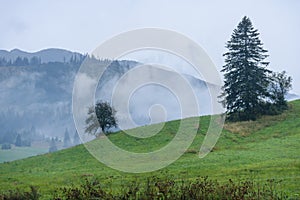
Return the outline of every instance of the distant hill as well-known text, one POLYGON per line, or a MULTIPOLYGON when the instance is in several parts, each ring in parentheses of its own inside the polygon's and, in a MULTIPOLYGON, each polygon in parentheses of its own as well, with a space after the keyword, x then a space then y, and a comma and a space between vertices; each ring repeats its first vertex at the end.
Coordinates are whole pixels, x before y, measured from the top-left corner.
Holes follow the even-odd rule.
MULTIPOLYGON (((1 95, 0 104, 0 143, 7 141, 13 142, 17 134, 23 134, 23 132, 29 132, 33 127, 37 135, 38 134, 49 137, 59 137, 61 140, 67 127, 71 134, 75 133, 75 127, 72 114, 72 95, 74 79, 81 63, 79 62, 69 62, 70 60, 82 55, 78 53, 59 49, 47 49, 34 53, 30 53, 15 49, 11 51, 0 50, 0 55, 7 60, 20 57, 29 59, 34 56, 41 57, 42 63, 37 65, 15 66, 0 66, 0 91, 1 95), (65 58, 68 62, 64 62, 65 58)), ((176 98, 170 96, 168 92, 161 87, 148 87, 138 92, 130 102, 131 116, 137 125, 144 125, 150 123, 149 112, 151 106, 158 103, 165 106, 167 112, 167 116, 166 120, 173 120, 181 117, 176 98)), ((96 100, 109 100, 111 94, 117 81, 127 72, 139 64, 141 64, 134 61, 126 60, 112 62, 99 83, 96 93, 96 100)), ((191 85, 199 102, 200 111, 199 115, 207 115, 212 113, 211 109, 210 96, 208 88, 214 89, 214 86, 190 75, 181 74, 191 85)), ((151 69, 145 74, 141 74, 141 76, 150 76, 155 73, 161 74, 164 79, 169 77, 173 73, 164 69, 151 69)), ((89 80, 83 80, 82 85, 85 85, 89 80)), ((108 61, 99 61, 100 64, 108 61)))
MULTIPOLYGON (((84 56, 82 54, 60 49, 47 49, 32 53, 22 51, 16 49, 11 51, 0 50, 0 58, 13 59, 20 57, 29 59, 34 56, 41 58, 42 62, 37 65, 31 65, 30 63, 25 66, 0 66, 0 140, 0 144, 7 141, 13 143, 17 134, 21 134, 35 130, 34 135, 39 135, 43 137, 57 137, 62 138, 67 127, 71 134, 76 133, 72 112, 72 97, 73 85, 75 77, 81 64, 80 62, 69 62, 73 59, 84 56)), ((129 103, 131 117, 138 126, 149 124, 152 120, 149 116, 149 109, 156 104, 160 104, 164 106, 167 115, 164 120, 168 121, 181 118, 178 100, 162 87, 154 86, 149 86, 142 89, 133 94, 129 103)), ((110 100, 114 87, 120 78, 131 69, 142 63, 134 61, 126 60, 111 61, 109 68, 104 74, 100 81, 95 95, 97 100, 110 100)), ((199 115, 208 115, 213 114, 209 90, 216 90, 218 86, 213 85, 193 76, 185 74, 181 74, 184 79, 190 84, 198 101, 199 109, 199 115)), ((140 74, 141 77, 151 76, 155 74, 160 74, 163 79, 171 79, 172 72, 165 69, 157 69, 149 69, 146 74, 140 74)), ((83 86, 90 81, 99 81, 89 77, 81 82, 83 86)), ((299 98, 299 96, 292 94, 287 95, 288 100, 299 98)), ((154 119, 155 122, 161 122, 162 118, 157 115, 158 121, 154 119)), ((108 61, 96 61, 102 64, 108 61)))
POLYGON ((55 62, 60 62, 69 61, 73 55, 73 57, 78 57, 82 56, 82 54, 75 52, 73 52, 66 50, 54 48, 48 48, 50 49, 46 49, 35 52, 32 53, 23 51, 18 49, 14 49, 10 51, 2 50, 0 50, 0 58, 6 58, 6 60, 16 60, 18 56, 19 57, 23 58, 25 57, 29 59, 33 57, 37 57, 41 59, 42 63, 55 62))

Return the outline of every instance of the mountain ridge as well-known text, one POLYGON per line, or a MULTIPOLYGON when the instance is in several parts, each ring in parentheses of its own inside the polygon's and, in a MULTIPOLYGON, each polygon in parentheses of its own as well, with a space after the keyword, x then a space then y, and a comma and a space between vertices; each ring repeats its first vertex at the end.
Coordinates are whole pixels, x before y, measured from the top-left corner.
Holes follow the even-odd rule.
POLYGON ((72 56, 79 57, 83 56, 83 54, 73 51, 57 48, 48 48, 33 52, 29 52, 18 49, 13 49, 9 51, 5 50, 0 50, 0 58, 5 58, 8 60, 14 60, 18 57, 24 58, 25 57, 29 59, 33 57, 36 57, 41 58, 42 63, 53 62, 61 62, 68 61, 70 60, 72 56))

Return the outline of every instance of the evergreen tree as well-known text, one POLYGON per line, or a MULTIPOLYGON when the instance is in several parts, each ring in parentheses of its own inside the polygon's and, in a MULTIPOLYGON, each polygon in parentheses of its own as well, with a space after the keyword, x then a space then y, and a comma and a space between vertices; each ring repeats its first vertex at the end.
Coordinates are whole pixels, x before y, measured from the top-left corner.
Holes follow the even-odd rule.
POLYGON ((1 57, 0 60, 0 66, 7 66, 7 59, 6 61, 5 57, 1 57))
POLYGON ((31 146, 31 142, 33 138, 33 136, 32 132, 31 132, 27 130, 23 130, 21 136, 22 134, 22 146, 31 146))
POLYGON ((23 66, 28 66, 29 65, 29 61, 27 57, 24 57, 22 60, 23 65, 22 63, 23 66))
POLYGON ((77 145, 81 143, 80 140, 79 136, 77 131, 75 131, 73 139, 73 144, 76 145, 77 145))
POLYGON ((22 145, 22 139, 20 134, 18 134, 16 138, 15 146, 21 147, 22 145))
POLYGON ((40 58, 39 58, 35 56, 33 56, 30 60, 30 65, 33 66, 37 66, 41 64, 41 62, 40 58))
POLYGON ((266 54, 267 50, 263 49, 262 45, 263 45, 259 38, 258 30, 254 28, 249 18, 245 16, 234 30, 230 40, 226 44, 228 52, 223 55, 225 58, 225 64, 222 70, 225 73, 224 76, 225 83, 223 87, 224 92, 223 95, 229 119, 234 120, 255 120, 257 116, 262 114, 261 105, 269 95, 268 90, 269 80, 268 75, 271 71, 267 70, 266 67, 269 63, 264 61, 268 56, 266 54))
POLYGON ((50 142, 49 151, 49 153, 57 151, 57 148, 56 143, 53 137, 50 142))
POLYGON ((63 146, 66 147, 70 147, 71 146, 71 142, 69 134, 68 129, 66 129, 64 135, 64 141, 62 142, 64 142, 63 146))
POLYGON ((14 62, 13 65, 18 66, 22 66, 23 64, 23 59, 22 58, 18 56, 14 62))
POLYGON ((12 60, 10 59, 7 63, 6 67, 7 66, 12 66, 13 64, 12 60))
POLYGON ((7 131, 4 135, 2 139, 3 144, 4 143, 7 143, 14 144, 16 140, 17 135, 18 135, 16 131, 7 131))

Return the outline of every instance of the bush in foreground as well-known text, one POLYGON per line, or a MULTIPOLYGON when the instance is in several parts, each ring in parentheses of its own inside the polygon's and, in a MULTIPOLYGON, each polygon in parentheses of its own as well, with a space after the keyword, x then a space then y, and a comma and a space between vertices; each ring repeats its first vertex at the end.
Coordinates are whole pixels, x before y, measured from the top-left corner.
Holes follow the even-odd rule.
POLYGON ((5 193, 1 194, 0 195, 0 200, 39 200, 40 196, 41 196, 38 191, 38 188, 33 186, 30 186, 30 190, 28 191, 22 191, 18 189, 14 190, 11 190, 5 193))
MULTIPOLYGON (((273 180, 269 180, 264 183, 259 184, 252 181, 235 182, 231 180, 222 184, 217 181, 210 180, 206 177, 197 178, 195 181, 185 180, 178 181, 174 179, 166 178, 151 177, 145 182, 138 182, 134 181, 128 184, 122 186, 116 192, 111 188, 107 188, 105 189, 98 179, 90 178, 85 179, 83 183, 79 186, 66 187, 60 188, 53 195, 52 199, 57 200, 87 200, 92 199, 115 200, 127 200, 131 199, 148 200, 180 200, 201 199, 205 200, 218 199, 227 199, 238 200, 242 199, 246 200, 267 199, 277 200, 284 199, 289 199, 286 195, 278 190, 278 184, 280 183, 273 180)), ((18 190, 8 192, 0 195, 0 200, 36 200, 40 198, 37 188, 33 187, 30 187, 30 191, 26 192, 18 190)))
POLYGON ((120 191, 114 191, 111 189, 104 189, 100 182, 96 179, 86 179, 82 185, 78 187, 66 187, 62 188, 55 194, 54 199, 59 200, 65 199, 67 200, 90 199, 105 199, 109 200, 122 199, 141 199, 145 200, 162 199, 167 200, 188 199, 231 199, 235 200, 242 199, 287 199, 287 196, 281 192, 277 190, 277 185, 280 183, 273 180, 268 180, 265 184, 260 185, 251 181, 238 182, 236 183, 230 180, 226 183, 222 184, 216 181, 210 180, 206 177, 197 179, 193 181, 185 180, 179 181, 168 178, 151 177, 147 179, 146 183, 136 182, 132 182, 121 187, 120 191))

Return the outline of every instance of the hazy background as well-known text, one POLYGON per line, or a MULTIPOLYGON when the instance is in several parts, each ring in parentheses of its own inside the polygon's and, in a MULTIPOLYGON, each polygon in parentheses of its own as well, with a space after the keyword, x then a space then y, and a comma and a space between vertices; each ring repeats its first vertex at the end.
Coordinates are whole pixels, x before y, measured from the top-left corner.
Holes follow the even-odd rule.
POLYGON ((300 49, 300 0, 286 0, 282 1, 276 0, 250 0, 246 1, 234 0, 219 1, 215 0, 205 1, 190 0, 186 1, 174 0, 167 1, 155 0, 131 0, 93 1, 51 0, 40 1, 28 0, 24 1, 20 0, 0 0, 1 6, 0 19, 1 34, 0 41, 0 49, 10 50, 16 48, 28 51, 35 51, 51 47, 62 48, 83 53, 90 52, 105 40, 121 32, 144 27, 154 27, 174 30, 186 35, 196 41, 205 49, 216 65, 220 70, 223 64, 222 54, 226 51, 224 47, 226 41, 230 38, 232 31, 244 15, 248 15, 261 34, 260 38, 269 52, 270 69, 277 71, 286 70, 293 78, 293 92, 300 94, 300 81, 298 60, 300 49))

